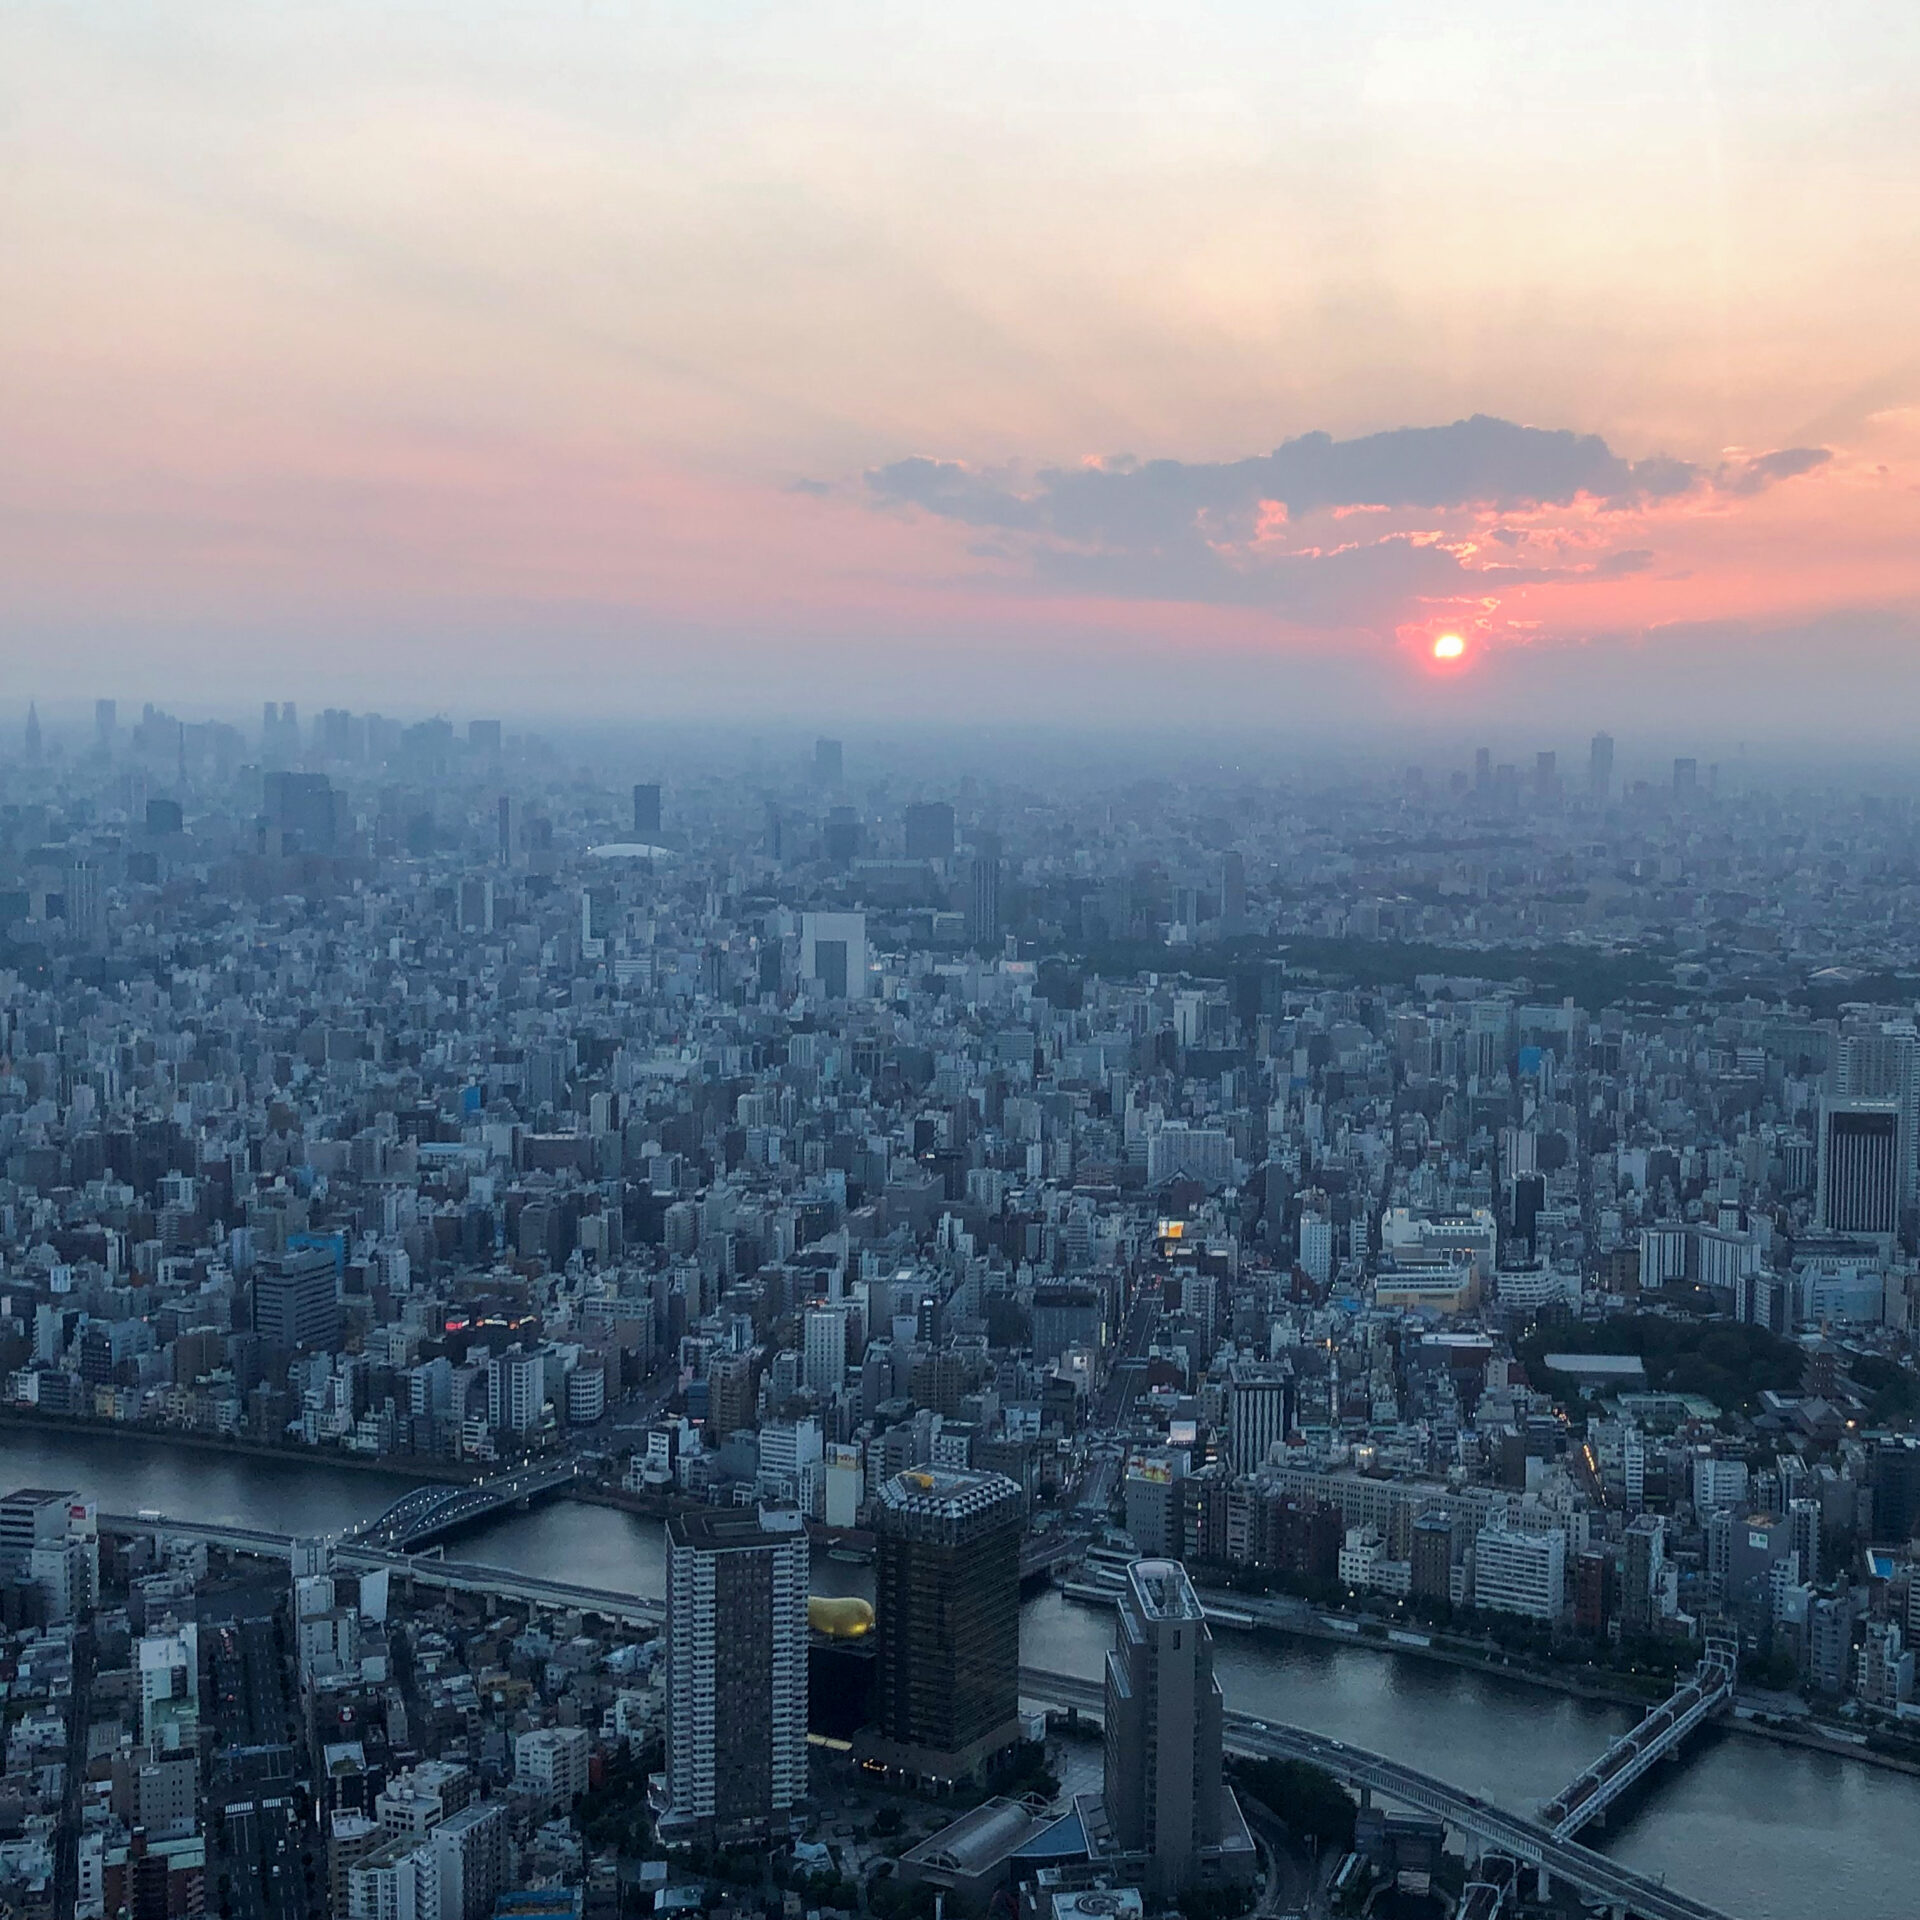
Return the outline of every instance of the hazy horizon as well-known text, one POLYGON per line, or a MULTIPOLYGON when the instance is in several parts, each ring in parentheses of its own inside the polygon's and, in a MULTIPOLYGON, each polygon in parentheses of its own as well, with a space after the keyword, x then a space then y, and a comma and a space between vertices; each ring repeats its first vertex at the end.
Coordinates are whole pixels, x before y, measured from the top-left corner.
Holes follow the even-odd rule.
POLYGON ((1440 18, 1397 0, 1335 16, 1307 6, 1050 10, 489 8, 483 17, 422 4, 278 11, 205 4, 14 12, 0 23, 0 253, 15 268, 1 314, 1 628, 13 698, 335 702, 425 711, 461 700, 536 715, 1033 719, 1075 726, 1275 726, 1553 729, 1895 743, 1920 720, 1920 579, 1919 128, 1907 97, 1920 22, 1881 8, 1471 6, 1440 18))

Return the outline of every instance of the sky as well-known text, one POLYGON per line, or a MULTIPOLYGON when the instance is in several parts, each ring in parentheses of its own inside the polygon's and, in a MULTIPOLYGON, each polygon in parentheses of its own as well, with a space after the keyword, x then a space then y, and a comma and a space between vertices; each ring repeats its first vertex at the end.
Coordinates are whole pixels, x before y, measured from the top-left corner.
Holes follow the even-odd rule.
POLYGON ((98 0, 0 14, 0 700, 148 699, 200 711, 278 697, 383 710, 1246 727, 1283 733, 1488 724, 1896 740, 1920 721, 1920 11, 1887 5, 1639 4, 896 4, 98 0))

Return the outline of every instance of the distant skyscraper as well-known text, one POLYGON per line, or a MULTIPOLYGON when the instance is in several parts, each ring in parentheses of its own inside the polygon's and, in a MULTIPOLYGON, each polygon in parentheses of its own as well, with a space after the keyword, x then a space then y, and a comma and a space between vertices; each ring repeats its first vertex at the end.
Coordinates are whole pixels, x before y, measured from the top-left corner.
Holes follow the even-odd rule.
POLYGON ((1485 793, 1492 785, 1492 766, 1490 749, 1482 747, 1476 750, 1475 759, 1474 785, 1477 792, 1485 793))
POLYGON ((24 729, 24 749, 28 760, 38 761, 42 755, 43 737, 37 713, 37 704, 30 702, 29 710, 24 729))
POLYGON ((1676 798, 1691 800, 1698 792, 1698 774, 1697 761, 1691 757, 1676 757, 1673 762, 1672 777, 1672 788, 1676 798))
POLYGON ((841 867, 849 866, 860 855, 863 844, 863 828, 854 808, 843 804, 832 808, 824 828, 823 841, 825 854, 831 864, 841 867))
POLYGON ((277 770, 266 773, 264 781, 265 820, 268 827, 281 833, 284 850, 314 853, 332 853, 336 843, 336 817, 335 794, 327 777, 321 774, 277 770))
POLYGON ((905 810, 905 854, 910 859, 946 860, 953 855, 955 840, 955 820, 952 806, 943 802, 910 803, 905 810))
POLYGON ((636 840, 651 843, 656 841, 661 831, 662 816, 661 787, 658 783, 636 783, 632 791, 633 815, 633 829, 636 840))
POLYGON ((99 874, 91 858, 80 854, 72 860, 66 874, 65 913, 68 933, 77 941, 91 941, 100 928, 99 874))
POLYGON ((1018 1484, 998 1473, 914 1468, 883 1482, 875 1504, 877 1625, 880 1638, 876 1758, 932 1781, 971 1777, 1018 1740, 1019 1546, 1025 1518, 1018 1484))
POLYGON ((497 805, 497 862, 502 867, 510 866, 512 858, 511 805, 509 796, 501 795, 497 805))
POLYGON ((1222 859, 1221 916, 1224 930, 1230 934, 1242 930, 1246 921, 1246 868, 1244 856, 1236 850, 1229 850, 1222 859))
POLYGON ((1116 1851, 1146 1856, 1148 1886, 1160 1898, 1172 1898, 1200 1879, 1201 1851, 1222 1841, 1225 1789, 1222 1776, 1223 1698, 1214 1670, 1211 1634, 1184 1566, 1175 1559, 1143 1559, 1133 1564, 1119 1597, 1116 1642, 1106 1658, 1104 1714, 1104 1799, 1116 1851))
POLYGON ((998 833, 981 830, 974 834, 974 853, 968 874, 967 937, 975 947, 990 948, 999 944, 1001 928, 1001 843, 998 833))
POLYGON ((670 1810, 663 1825, 684 1830, 710 1824, 722 1830, 765 1829, 805 1794, 807 1781, 808 1617, 809 1548, 799 1513, 719 1511, 676 1514, 669 1522, 667 1782, 670 1810))
POLYGON ((1614 741, 1610 734, 1599 732, 1593 736, 1590 746, 1588 778, 1589 793, 1603 800, 1609 796, 1613 777, 1614 741))
POLYGON ((117 730, 117 702, 110 698, 95 700, 95 718, 97 743, 103 748, 111 749, 115 741, 117 730))
POLYGON ((1890 1237, 1898 1231, 1902 1186, 1900 1156, 1900 1110, 1897 1102, 1831 1098, 1822 1102, 1818 1146, 1816 1217, 1819 1228, 1830 1233, 1890 1237))
POLYGON ((824 737, 816 739, 814 754, 814 778, 822 785, 838 785, 843 777, 843 748, 840 740, 824 737))

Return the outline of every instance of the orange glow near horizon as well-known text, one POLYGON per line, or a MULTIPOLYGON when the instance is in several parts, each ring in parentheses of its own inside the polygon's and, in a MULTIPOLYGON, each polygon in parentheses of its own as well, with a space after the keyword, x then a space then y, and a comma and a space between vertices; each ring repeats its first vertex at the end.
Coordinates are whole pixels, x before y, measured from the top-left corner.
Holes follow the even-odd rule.
POLYGON ((1466 644, 1463 636, 1455 632, 1447 632, 1436 637, 1432 644, 1432 653, 1435 661, 1450 662, 1461 660, 1466 651, 1466 644))

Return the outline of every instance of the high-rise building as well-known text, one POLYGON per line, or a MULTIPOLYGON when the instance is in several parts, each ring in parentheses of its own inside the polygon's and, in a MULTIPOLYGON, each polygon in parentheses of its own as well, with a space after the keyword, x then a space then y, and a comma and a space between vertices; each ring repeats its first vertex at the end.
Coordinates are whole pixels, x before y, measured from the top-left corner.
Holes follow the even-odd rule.
POLYGON ((1018 1740, 1019 1554, 1025 1507, 1018 1483, 1000 1473, 914 1468, 883 1481, 874 1503, 879 1666, 874 1758, 901 1771, 938 1782, 976 1777, 1018 1740))
POLYGON ((1822 1101, 1819 1124, 1816 1201, 1816 1222, 1825 1232, 1890 1238, 1898 1231, 1902 1191, 1900 1109, 1897 1102, 1831 1098, 1822 1101))
POLYGON ((352 1863, 347 1870, 347 1920, 439 1920, 439 1870, 431 1841, 413 1835, 386 1839, 352 1863))
POLYGON ((838 1391, 845 1381, 847 1360, 847 1309, 842 1305, 831 1304, 807 1309, 804 1325, 804 1384, 810 1392, 829 1396, 838 1391))
POLYGON ((976 947, 990 948, 998 945, 1001 931, 1001 843, 999 834, 981 830, 974 834, 974 853, 969 867, 966 924, 967 939, 976 947))
POLYGON ((140 1738, 150 1755, 195 1754, 199 1735, 199 1683, 197 1625, 190 1621, 182 1625, 169 1618, 139 1640, 136 1655, 141 1691, 140 1738))
POLYGON ((661 785, 656 783, 636 783, 632 789, 633 830, 636 840, 652 843, 658 839, 662 824, 661 785))
POLYGON ((809 1547, 798 1512, 713 1511, 676 1514, 669 1522, 667 1784, 670 1807, 662 1828, 683 1832, 708 1826, 725 1831, 764 1828, 805 1793, 807 1775, 808 1589, 809 1547))
POLYGON ((1920 1034, 1909 1020, 1856 1025, 1842 1032, 1834 1059, 1834 1091, 1842 1097, 1897 1105, 1900 1115, 1900 1164, 1903 1204, 1920 1194, 1920 1034))
POLYGON ((309 1247, 262 1260, 252 1277, 253 1327, 261 1339, 290 1350, 333 1352, 339 1349, 341 1325, 338 1280, 334 1255, 329 1249, 309 1247))
POLYGON ((826 786, 834 786, 841 783, 843 776, 843 745, 838 739, 822 737, 816 739, 814 753, 814 775, 817 782, 826 786))
POLYGON ((827 1000, 864 999, 867 992, 867 953, 866 916, 864 912, 807 913, 802 916, 801 978, 818 982, 827 1000))
POLYGON ((1415 1598, 1446 1602, 1456 1599, 1456 1570, 1461 1560, 1460 1545, 1464 1528, 1453 1513, 1443 1508, 1436 1508, 1424 1513, 1414 1522, 1411 1538, 1411 1592, 1415 1598))
POLYGON ((1893 1436, 1876 1444, 1872 1466, 1872 1538, 1879 1543, 1902 1544, 1920 1534, 1920 1443, 1907 1436, 1893 1436))
POLYGON ((1557 1530, 1536 1531, 1502 1524, 1484 1526, 1475 1539, 1473 1603, 1484 1610, 1506 1612, 1549 1621, 1557 1619, 1565 1609, 1567 1535, 1557 1530))
POLYGON ((908 859, 946 860, 952 857, 955 843, 955 820, 953 806, 944 802, 909 803, 905 810, 905 852, 908 859))
POLYGON ((1656 1513, 1644 1513, 1626 1529, 1626 1539, 1620 1560, 1620 1623, 1631 1634, 1650 1634, 1659 1615, 1660 1578, 1667 1563, 1667 1523, 1656 1513))
POLYGON ((1213 1668, 1213 1640, 1184 1566, 1175 1559, 1142 1559, 1132 1564, 1119 1597, 1115 1644, 1106 1657, 1104 1693, 1104 1804, 1114 1847, 1123 1856, 1144 1856, 1146 1882, 1153 1893, 1169 1899, 1201 1881, 1203 1857, 1240 1823, 1226 1817, 1229 1796, 1222 1777, 1223 1697, 1213 1668))
POLYGON ((1246 867, 1245 856, 1236 850, 1228 850, 1222 858, 1220 915, 1223 931, 1230 935, 1244 930, 1247 916, 1246 867))
POLYGON ((101 748, 110 750, 114 743, 117 731, 117 702, 109 697, 95 700, 95 718, 97 743, 101 748))
POLYGON ((511 1825, 507 1801, 495 1799, 471 1804, 433 1826, 428 1835, 435 1859, 438 1883, 438 1920, 490 1920, 500 1891, 507 1885, 510 1872, 511 1825))
POLYGON ((1290 1375, 1272 1367, 1243 1362, 1232 1367, 1228 1389, 1228 1449, 1230 1463, 1238 1473, 1252 1474, 1266 1464, 1271 1449, 1286 1438, 1294 1386, 1290 1375))
POLYGON ((709 1361, 707 1376, 707 1431, 715 1444, 729 1434, 754 1427, 761 1368, 758 1354, 754 1351, 719 1353, 709 1361))
POLYGON ((266 826, 279 834, 281 850, 311 853, 332 853, 336 845, 336 795, 326 775, 274 769, 264 775, 264 814, 266 826))
POLYGON ((21 1487, 0 1500, 0 1584, 19 1582, 38 1590, 48 1622, 61 1625, 90 1610, 99 1596, 97 1505, 73 1492, 21 1487))
POLYGON ((511 805, 510 797, 501 795, 497 804, 497 842, 496 855, 497 863, 502 867, 510 867, 512 858, 511 805))
POLYGON ((545 1354, 538 1350, 527 1352, 516 1345, 487 1361, 488 1424, 497 1431, 518 1434, 531 1432, 539 1425, 546 1399, 545 1354))
POLYGON ((1590 795, 1603 800, 1609 796, 1612 784, 1614 761, 1614 740, 1610 734, 1599 732, 1592 737, 1589 755, 1588 784, 1590 795))

